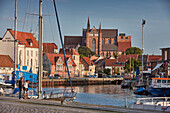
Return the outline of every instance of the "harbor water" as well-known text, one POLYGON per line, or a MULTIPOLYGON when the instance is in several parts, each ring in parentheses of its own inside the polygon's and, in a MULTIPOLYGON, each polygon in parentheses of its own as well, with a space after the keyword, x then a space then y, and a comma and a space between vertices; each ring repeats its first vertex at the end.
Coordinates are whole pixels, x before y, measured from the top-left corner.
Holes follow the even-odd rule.
MULTIPOLYGON (((133 91, 128 89, 123 89, 122 90, 121 85, 89 85, 87 86, 74 86, 73 89, 77 91, 77 95, 75 100, 73 101, 76 102, 89 104, 104 105, 121 106, 125 106, 125 98, 127 98, 127 105, 129 106, 135 102, 137 98, 147 97, 143 95, 137 95, 133 94, 133 91)), ((53 87, 43 88, 44 91, 47 90, 51 89, 55 91, 59 90, 60 89, 69 88, 71 87, 67 87, 59 86, 60 87, 51 88, 53 87)))

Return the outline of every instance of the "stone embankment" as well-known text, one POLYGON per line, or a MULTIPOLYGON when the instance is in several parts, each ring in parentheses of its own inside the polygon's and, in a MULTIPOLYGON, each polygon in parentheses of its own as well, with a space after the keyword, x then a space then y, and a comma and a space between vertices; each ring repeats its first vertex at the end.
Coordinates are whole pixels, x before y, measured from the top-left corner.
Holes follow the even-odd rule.
MULTIPOLYGON (((100 85, 105 84, 105 85, 109 84, 113 84, 117 85, 121 84, 122 80, 124 79, 122 78, 73 78, 71 79, 72 83, 73 86, 82 85, 100 85)), ((69 79, 43 79, 42 82, 43 86, 69 86, 70 84, 69 79)))

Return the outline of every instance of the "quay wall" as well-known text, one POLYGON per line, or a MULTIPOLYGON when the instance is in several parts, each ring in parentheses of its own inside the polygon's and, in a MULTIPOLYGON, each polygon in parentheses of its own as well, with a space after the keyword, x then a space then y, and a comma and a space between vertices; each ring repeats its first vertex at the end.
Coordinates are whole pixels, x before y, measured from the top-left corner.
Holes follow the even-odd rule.
MULTIPOLYGON (((120 85, 123 79, 124 78, 72 78, 71 81, 72 81, 72 85, 75 86, 80 85, 78 86, 85 85, 100 85, 105 84, 103 85, 111 84, 120 85)), ((70 86, 70 82, 69 79, 43 79, 42 81, 42 85, 45 86, 70 86)))

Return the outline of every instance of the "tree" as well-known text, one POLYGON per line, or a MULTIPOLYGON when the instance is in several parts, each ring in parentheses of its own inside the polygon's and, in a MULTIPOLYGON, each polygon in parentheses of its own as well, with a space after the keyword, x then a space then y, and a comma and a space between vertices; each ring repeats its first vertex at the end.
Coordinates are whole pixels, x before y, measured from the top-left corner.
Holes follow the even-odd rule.
POLYGON ((117 60, 118 57, 118 54, 116 53, 115 52, 114 56, 117 60))
POLYGON ((142 54, 142 50, 140 48, 134 47, 130 47, 132 48, 128 48, 125 53, 127 54, 125 55, 132 54, 137 54, 141 55, 142 54))
POLYGON ((80 55, 81 56, 89 57, 90 56, 96 55, 96 53, 92 51, 91 52, 91 48, 90 50, 89 48, 85 46, 82 46, 78 48, 78 52, 80 55))
POLYGON ((135 59, 132 58, 130 59, 126 62, 126 65, 125 65, 125 72, 130 72, 130 70, 132 71, 134 69, 134 71, 136 71, 136 67, 138 67, 141 66, 143 64, 139 61, 135 59), (131 66, 130 66, 130 61, 131 61, 131 66), (130 68, 131 67, 131 68, 130 68))

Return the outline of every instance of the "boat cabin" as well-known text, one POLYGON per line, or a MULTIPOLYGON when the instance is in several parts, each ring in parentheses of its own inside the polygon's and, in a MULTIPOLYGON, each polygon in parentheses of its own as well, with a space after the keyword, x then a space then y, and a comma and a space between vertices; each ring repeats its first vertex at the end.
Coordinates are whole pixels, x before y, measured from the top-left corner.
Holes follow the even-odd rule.
POLYGON ((154 88, 170 88, 170 78, 152 78, 152 85, 150 85, 154 88))

